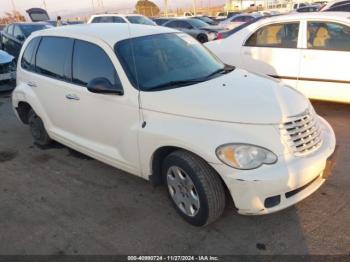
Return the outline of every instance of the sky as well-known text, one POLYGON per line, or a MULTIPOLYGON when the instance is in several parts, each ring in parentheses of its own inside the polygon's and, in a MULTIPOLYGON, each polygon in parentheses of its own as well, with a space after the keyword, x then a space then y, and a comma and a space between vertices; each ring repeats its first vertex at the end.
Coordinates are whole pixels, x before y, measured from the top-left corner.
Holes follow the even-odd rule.
MULTIPOLYGON (((67 13, 92 10, 92 2, 93 0, 0 0, 0 15, 3 15, 6 11, 10 11, 13 9, 12 6, 11 1, 13 1, 16 9, 23 13, 26 10, 32 7, 44 7, 43 2, 45 1, 47 8, 48 12, 53 14, 62 13, 63 17, 65 13, 67 13)), ((136 5, 137 0, 103 0, 104 6, 109 7, 113 6, 114 10, 119 8, 123 13, 123 10, 132 9, 136 5)), ((169 0, 169 8, 175 8, 183 6, 189 6, 192 1, 190 0, 169 0)), ((225 3, 225 0, 197 0, 198 5, 219 4, 225 3)), ((152 1, 162 8, 163 8, 163 0, 154 0, 152 1)), ((99 0, 94 0, 95 6, 98 1, 99 0)))

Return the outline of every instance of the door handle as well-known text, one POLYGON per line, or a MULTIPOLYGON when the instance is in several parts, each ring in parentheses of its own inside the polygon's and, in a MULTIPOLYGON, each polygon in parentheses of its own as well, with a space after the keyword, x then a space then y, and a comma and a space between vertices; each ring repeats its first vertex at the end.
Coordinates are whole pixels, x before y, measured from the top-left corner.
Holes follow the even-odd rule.
POLYGON ((28 86, 33 87, 37 87, 36 83, 35 82, 31 82, 31 81, 27 83, 28 86))
POLYGON ((76 95, 74 94, 67 94, 66 97, 68 100, 77 100, 77 101, 81 99, 76 95))

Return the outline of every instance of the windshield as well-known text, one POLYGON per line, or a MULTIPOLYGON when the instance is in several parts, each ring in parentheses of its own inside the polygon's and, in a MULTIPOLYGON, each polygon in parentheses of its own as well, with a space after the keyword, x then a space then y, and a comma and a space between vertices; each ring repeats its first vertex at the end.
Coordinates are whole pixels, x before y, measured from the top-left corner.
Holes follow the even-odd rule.
POLYGON ((141 16, 128 16, 126 17, 130 23, 137 24, 152 25, 156 25, 153 21, 145 17, 141 16))
POLYGON ((147 36, 124 40, 115 44, 115 51, 129 79, 133 85, 143 91, 147 91, 173 88, 205 81, 226 69, 225 65, 214 57, 210 52, 197 41, 189 35, 181 33, 167 33, 147 36))
POLYGON ((46 29, 51 27, 51 26, 43 24, 38 24, 36 25, 22 25, 20 26, 22 31, 25 36, 26 37, 27 37, 32 33, 35 31, 46 29))
POLYGON ((191 19, 189 22, 191 25, 197 28, 200 28, 209 26, 210 25, 205 22, 199 19, 195 18, 196 19, 191 19))

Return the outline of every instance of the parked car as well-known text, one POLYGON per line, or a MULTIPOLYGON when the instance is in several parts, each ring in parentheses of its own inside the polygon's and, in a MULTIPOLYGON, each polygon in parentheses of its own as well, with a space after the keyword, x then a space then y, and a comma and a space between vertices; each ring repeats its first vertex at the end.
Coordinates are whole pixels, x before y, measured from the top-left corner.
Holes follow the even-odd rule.
POLYGON ((324 4, 323 9, 322 7, 321 11, 325 11, 335 7, 340 6, 346 4, 350 4, 350 0, 337 0, 335 1, 328 2, 325 6, 324 4))
POLYGON ((134 14, 123 15, 119 14, 103 14, 101 15, 95 15, 91 16, 91 17, 87 23, 89 24, 92 23, 129 23, 134 24, 153 25, 158 25, 150 19, 142 15, 134 14))
POLYGON ((234 29, 234 28, 239 26, 243 24, 251 21, 262 15, 259 14, 240 14, 230 17, 223 21, 219 23, 219 27, 220 26, 228 30, 234 29))
POLYGON ((215 21, 207 16, 195 16, 191 18, 193 19, 197 19, 201 20, 206 23, 210 25, 218 25, 218 23, 219 22, 215 21))
POLYGON ((215 41, 206 45, 214 53, 226 63, 240 67, 254 72, 261 73, 274 77, 299 90, 310 98, 350 103, 350 25, 348 13, 316 12, 317 13, 292 14, 263 19, 246 27, 238 32, 222 40, 215 41))
POLYGON ((227 19, 227 12, 217 12, 216 14, 216 18, 217 20, 221 20, 222 18, 222 20, 227 19))
POLYGON ((19 119, 29 125, 35 143, 46 147, 54 140, 108 164, 148 180, 155 184, 165 184, 174 207, 185 220, 196 226, 203 226, 220 218, 225 206, 225 190, 231 195, 239 213, 249 215, 267 214, 289 207, 310 195, 322 185, 329 174, 333 162, 326 160, 331 157, 335 148, 335 137, 331 126, 322 118, 316 114, 309 100, 300 93, 274 80, 223 64, 198 42, 187 34, 164 27, 120 24, 62 27, 35 33, 26 41, 19 60, 17 86, 12 95, 12 102, 19 119))
POLYGON ((329 9, 324 10, 324 12, 349 12, 350 10, 350 3, 345 3, 343 4, 334 6, 327 8, 329 9))
POLYGON ((6 52, 1 50, 0 51, 0 82, 2 81, 6 81, 13 80, 15 79, 16 71, 16 65, 15 58, 6 52))
POLYGON ((17 58, 20 52, 22 46, 26 38, 30 36, 30 34, 36 31, 50 28, 52 26, 46 23, 41 23, 37 22, 39 23, 14 23, 7 26, 6 26, 1 35, 1 45, 4 51, 8 52, 10 54, 16 58, 17 58))
POLYGON ((203 43, 214 40, 218 37, 217 36, 218 32, 223 31, 221 30, 225 29, 219 26, 212 26, 202 21, 202 20, 190 18, 183 18, 181 19, 174 19, 163 24, 163 26, 172 28, 183 31, 184 32, 192 36, 198 40, 199 42, 203 43))
POLYGON ((317 12, 321 9, 321 5, 310 5, 302 7, 301 7, 293 11, 298 13, 313 12, 317 12))

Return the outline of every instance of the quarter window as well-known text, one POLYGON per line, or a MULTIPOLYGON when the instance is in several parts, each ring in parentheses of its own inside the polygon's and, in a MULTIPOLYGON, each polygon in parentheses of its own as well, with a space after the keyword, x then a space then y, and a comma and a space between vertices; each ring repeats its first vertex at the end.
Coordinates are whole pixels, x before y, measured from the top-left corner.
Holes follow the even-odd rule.
POLYGON ((266 47, 283 48, 297 48, 298 37, 299 29, 299 22, 294 23, 287 23, 283 24, 283 23, 272 24, 261 28, 252 35, 250 37, 246 42, 246 46, 266 47))
POLYGON ((37 52, 36 61, 36 71, 41 74, 62 80, 71 80, 71 59, 73 44, 74 41, 72 39, 59 37, 43 37, 37 52))
POLYGON ((6 34, 13 35, 13 31, 14 27, 13 25, 9 25, 6 32, 8 33, 6 34))
POLYGON ((350 51, 350 27, 341 24, 329 22, 308 22, 307 28, 308 44, 308 49, 332 50, 343 51, 350 51))
POLYGON ((15 26, 14 29, 14 36, 16 39, 20 39, 24 40, 25 36, 24 38, 24 35, 19 27, 20 26, 15 26))
POLYGON ((37 37, 33 39, 32 39, 28 45, 27 46, 22 57, 21 64, 22 68, 23 68, 30 71, 34 71, 35 67, 34 58, 34 54, 37 47, 40 41, 40 39, 41 38, 37 37))
POLYGON ((105 78, 109 80, 112 85, 115 89, 121 89, 121 84, 118 78, 116 73, 115 68, 108 56, 101 48, 96 45, 84 41, 76 40, 74 47, 73 64, 73 82, 80 85, 87 86, 90 81, 99 78, 105 78))

